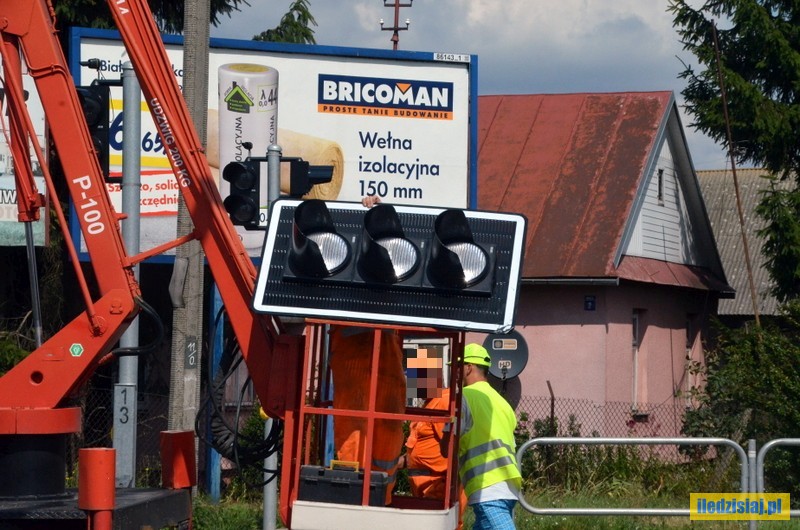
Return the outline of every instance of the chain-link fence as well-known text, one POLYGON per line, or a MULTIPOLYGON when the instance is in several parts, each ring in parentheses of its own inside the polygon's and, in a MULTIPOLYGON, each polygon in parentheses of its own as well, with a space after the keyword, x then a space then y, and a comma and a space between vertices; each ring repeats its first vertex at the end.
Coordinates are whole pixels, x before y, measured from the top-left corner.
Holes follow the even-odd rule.
MULTIPOLYGON (((667 403, 648 405, 641 405, 635 410, 630 403, 618 402, 597 403, 591 400, 522 396, 516 409, 519 420, 517 435, 522 440, 539 437, 680 437, 684 414, 686 410, 685 405, 671 401, 667 403)), ((648 448, 649 452, 657 452, 661 457, 674 460, 681 459, 676 447, 668 446, 648 448)))
MULTIPOLYGON (((138 397, 138 412, 136 454, 136 487, 159 487, 161 482, 160 445, 160 432, 168 429, 168 395, 144 393, 139 392, 138 397)), ((73 480, 77 473, 78 449, 96 447, 113 447, 113 390, 90 388, 81 399, 81 406, 83 413, 83 431, 72 437, 68 457, 68 473, 73 480)), ((68 480, 69 485, 75 485, 73 481, 68 480)))
MULTIPOLYGON (((728 491, 722 488, 734 486, 740 470, 731 449, 714 446, 701 446, 705 451, 697 451, 699 446, 679 447, 675 445, 548 445, 533 445, 522 458, 523 476, 532 488, 560 487, 575 491, 582 487, 602 491, 613 487, 636 488, 650 492, 687 493, 692 487, 697 491, 728 491)), ((634 410, 630 403, 618 402, 599 403, 588 400, 522 396, 517 407, 518 423, 516 435, 518 446, 529 439, 557 437, 568 438, 680 438, 686 406, 678 401, 654 405, 640 405, 634 410)))
POLYGON ((655 405, 640 405, 635 411, 630 403, 620 402, 597 403, 589 400, 523 396, 520 400, 516 410, 520 419, 520 428, 528 431, 533 436, 592 436, 615 437, 671 437, 680 436, 683 418, 686 409, 684 405, 672 402, 655 405))

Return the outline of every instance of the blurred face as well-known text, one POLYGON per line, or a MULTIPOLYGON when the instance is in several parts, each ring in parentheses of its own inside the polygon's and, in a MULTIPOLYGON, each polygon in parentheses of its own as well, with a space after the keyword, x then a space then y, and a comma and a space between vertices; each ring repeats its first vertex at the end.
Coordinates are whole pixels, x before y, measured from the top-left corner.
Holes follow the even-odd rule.
POLYGON ((407 360, 407 399, 419 398, 426 399, 442 396, 442 370, 443 364, 441 358, 429 354, 428 350, 424 349, 416 349, 416 355, 410 355, 407 360))

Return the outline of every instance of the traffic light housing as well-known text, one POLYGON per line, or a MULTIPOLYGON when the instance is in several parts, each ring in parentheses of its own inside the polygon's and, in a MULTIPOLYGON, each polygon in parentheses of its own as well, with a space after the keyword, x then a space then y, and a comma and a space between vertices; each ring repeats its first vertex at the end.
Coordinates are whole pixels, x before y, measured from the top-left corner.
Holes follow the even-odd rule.
POLYGON ((104 178, 109 182, 109 145, 110 113, 109 109, 110 89, 108 85, 95 83, 90 85, 76 87, 82 110, 85 117, 94 148, 97 154, 104 178))
POLYGON ((517 300, 526 222, 522 215, 384 204, 366 210, 360 203, 278 200, 272 206, 253 306, 259 312, 330 319, 409 324, 501 333, 511 330, 517 300))
POLYGON ((244 161, 228 163, 223 169, 222 178, 230 184, 229 195, 223 199, 223 204, 230 217, 233 224, 243 226, 248 229, 258 229, 260 210, 260 161, 248 158, 244 161))
MULTIPOLYGON (((261 178, 260 173, 261 163, 268 163, 268 157, 248 157, 245 161, 228 163, 223 169, 222 178, 230 184, 229 195, 223 199, 223 204, 234 225, 240 225, 249 230, 259 230, 264 229, 260 219, 261 200, 260 193, 261 178)), ((333 166, 316 166, 298 157, 281 157, 281 162, 290 162, 290 185, 289 196, 298 198, 310 192, 314 185, 330 182, 333 172, 333 166)))
POLYGON ((310 192, 313 186, 330 182, 333 174, 333 166, 321 165, 313 165, 299 157, 281 157, 281 162, 290 162, 290 188, 289 197, 299 198, 310 192))

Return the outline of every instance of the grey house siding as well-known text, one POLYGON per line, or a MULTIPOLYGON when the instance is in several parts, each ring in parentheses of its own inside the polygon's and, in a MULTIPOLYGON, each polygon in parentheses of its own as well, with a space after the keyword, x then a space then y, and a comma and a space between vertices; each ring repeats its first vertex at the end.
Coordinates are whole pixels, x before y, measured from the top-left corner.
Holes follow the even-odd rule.
POLYGON ((645 195, 636 222, 634 233, 629 247, 624 254, 684 264, 699 265, 698 250, 694 241, 691 218, 687 209, 676 167, 670 152, 668 142, 664 142, 656 167, 647 177, 645 195))

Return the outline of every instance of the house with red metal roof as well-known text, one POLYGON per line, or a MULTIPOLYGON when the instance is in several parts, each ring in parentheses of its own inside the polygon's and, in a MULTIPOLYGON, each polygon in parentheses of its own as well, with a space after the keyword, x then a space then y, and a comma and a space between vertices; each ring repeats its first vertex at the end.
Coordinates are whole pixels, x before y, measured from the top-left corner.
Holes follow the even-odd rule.
POLYGON ((522 279, 515 328, 528 345, 528 362, 518 377, 503 383, 510 400, 520 408, 541 399, 580 404, 572 413, 585 431, 612 437, 644 429, 651 435, 676 435, 680 428, 680 412, 688 403, 684 393, 696 382, 689 365, 703 360, 703 340, 719 299, 732 297, 735 291, 728 285, 691 161, 673 93, 669 92, 639 92, 631 93, 483 96, 479 97, 478 209, 525 214, 528 221, 522 279))

